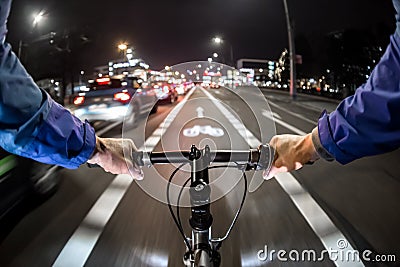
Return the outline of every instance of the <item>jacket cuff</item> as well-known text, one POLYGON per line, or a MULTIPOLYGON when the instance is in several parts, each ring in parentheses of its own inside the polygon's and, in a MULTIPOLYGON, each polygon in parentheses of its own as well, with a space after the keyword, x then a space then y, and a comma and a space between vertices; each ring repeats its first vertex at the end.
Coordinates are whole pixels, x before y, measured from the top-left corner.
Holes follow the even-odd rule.
POLYGON ((52 103, 50 112, 44 122, 44 128, 41 128, 37 139, 42 139, 43 144, 44 143, 48 142, 47 146, 57 146, 58 143, 63 146, 56 149, 52 158, 56 164, 71 169, 79 168, 78 167, 89 159, 93 153, 96 143, 95 131, 88 121, 82 122, 63 107, 57 103, 50 99, 52 103), (52 137, 48 137, 46 133, 53 133, 57 136, 51 141, 52 137), (59 143, 55 139, 61 139, 59 143))
MULTIPOLYGON (((354 157, 344 152, 336 143, 331 132, 331 128, 330 123, 329 116, 333 114, 328 115, 326 111, 324 111, 321 117, 318 122, 318 131, 319 141, 321 145, 333 159, 342 164, 346 164, 354 160, 354 157)), ((328 159, 329 161, 329 155, 328 159)))
POLYGON ((84 131, 85 142, 82 148, 82 150, 78 157, 76 158, 76 162, 77 166, 78 166, 84 163, 94 154, 96 145, 96 137, 94 128, 93 128, 87 120, 85 120, 84 125, 84 131))
MULTIPOLYGON (((314 147, 318 154, 320 158, 322 158, 328 161, 333 161, 334 159, 334 158, 322 144, 320 140, 320 136, 319 125, 320 125, 319 123, 317 128, 316 126, 312 131, 312 140, 314 147)), ((323 115, 322 119, 323 118, 325 114, 326 117, 326 110, 323 114, 323 115)))

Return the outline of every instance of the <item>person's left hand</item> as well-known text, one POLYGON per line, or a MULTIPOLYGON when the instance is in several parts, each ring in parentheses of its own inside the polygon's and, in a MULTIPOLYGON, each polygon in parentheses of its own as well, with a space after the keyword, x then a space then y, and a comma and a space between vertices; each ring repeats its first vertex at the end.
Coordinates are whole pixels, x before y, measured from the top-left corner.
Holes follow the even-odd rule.
POLYGON ((91 158, 87 162, 91 164, 96 164, 103 168, 106 171, 115 174, 129 174, 135 179, 139 180, 143 179, 143 174, 142 170, 134 160, 129 156, 129 158, 124 157, 124 153, 126 155, 130 155, 134 152, 138 150, 132 140, 128 139, 116 138, 101 138, 96 136, 96 147, 94 152, 91 158))

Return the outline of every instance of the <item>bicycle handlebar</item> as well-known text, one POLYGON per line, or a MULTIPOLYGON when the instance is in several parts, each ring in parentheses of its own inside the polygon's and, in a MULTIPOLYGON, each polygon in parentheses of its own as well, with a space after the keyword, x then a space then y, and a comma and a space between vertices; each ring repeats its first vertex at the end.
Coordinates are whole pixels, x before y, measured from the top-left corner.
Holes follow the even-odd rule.
POLYGON ((263 170, 268 169, 271 167, 274 157, 274 151, 272 147, 267 144, 265 145, 260 145, 257 149, 241 150, 234 151, 228 150, 206 151, 207 148, 199 151, 203 154, 197 155, 193 154, 193 150, 174 151, 162 152, 145 152, 141 151, 133 153, 133 159, 141 166, 158 164, 179 163, 188 163, 202 156, 208 155, 210 163, 230 163, 228 162, 236 163, 241 165, 246 164, 248 169, 263 170))

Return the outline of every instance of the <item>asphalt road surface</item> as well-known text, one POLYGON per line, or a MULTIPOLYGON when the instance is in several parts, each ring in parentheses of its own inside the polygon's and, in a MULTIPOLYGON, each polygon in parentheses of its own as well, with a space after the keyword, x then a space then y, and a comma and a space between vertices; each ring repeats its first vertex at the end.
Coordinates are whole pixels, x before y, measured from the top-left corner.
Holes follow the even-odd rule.
MULTIPOLYGON (((258 190, 248 194, 241 214, 231 234, 221 247, 222 266, 398 266, 400 257, 400 215, 399 211, 400 195, 400 150, 391 153, 359 160, 345 166, 332 162, 319 161, 289 175, 284 175, 264 182, 258 190), (357 261, 351 259, 355 251, 371 260, 357 261), (330 250, 331 260, 326 252, 330 250)), ((116 176, 83 165, 77 170, 61 170, 62 185, 54 196, 23 218, 0 244, 0 266, 30 267, 59 266, 73 267, 78 266, 134 266, 169 267, 182 266, 182 257, 185 251, 184 243, 170 215, 166 204, 159 200, 165 198, 165 182, 174 166, 166 166, 145 168, 145 181, 136 183, 126 176, 116 176), (149 187, 155 185, 150 181, 160 181, 157 190, 149 187)), ((323 108, 333 110, 335 103, 314 98, 300 97, 295 103, 284 94, 268 90, 262 91, 270 104, 272 112, 270 116, 265 116, 268 134, 264 136, 248 106, 228 89, 202 89, 198 87, 173 105, 160 106, 158 112, 150 116, 144 125, 124 132, 124 136, 135 138, 145 129, 146 148, 156 151, 164 150, 189 149, 191 144, 203 146, 207 144, 216 149, 247 149, 256 141, 272 137, 273 119, 278 133, 297 133, 308 132, 314 127, 323 108), (251 134, 250 140, 243 137, 237 124, 232 123, 235 117, 251 134)), ((223 237, 242 199, 243 183, 239 174, 216 171, 210 175, 221 180, 226 177, 230 178, 229 191, 223 198, 220 192, 226 190, 217 184, 211 209, 214 218, 213 237, 223 237)), ((121 137, 122 125, 117 125, 101 135, 107 137, 121 137)), ((186 233, 190 234, 187 222, 190 215, 186 207, 182 212, 186 233)), ((176 184, 181 184, 188 173, 177 176, 176 184)), ((259 107, 255 111, 261 114, 266 111, 259 107)), ((103 128, 108 125, 96 125, 103 128)), ((144 145, 138 141, 138 147, 144 145)))

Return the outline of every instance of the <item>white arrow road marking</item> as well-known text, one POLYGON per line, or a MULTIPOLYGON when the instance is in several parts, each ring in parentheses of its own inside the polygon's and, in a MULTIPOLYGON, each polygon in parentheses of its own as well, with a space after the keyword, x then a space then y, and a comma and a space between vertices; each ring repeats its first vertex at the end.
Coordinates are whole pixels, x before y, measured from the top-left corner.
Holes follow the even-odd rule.
POLYGON ((197 107, 196 112, 197 110, 197 117, 199 118, 203 118, 204 116, 204 109, 201 107, 197 107))

